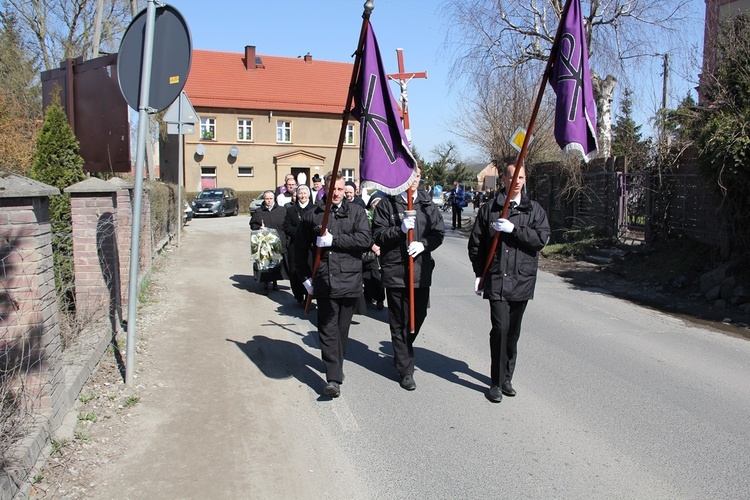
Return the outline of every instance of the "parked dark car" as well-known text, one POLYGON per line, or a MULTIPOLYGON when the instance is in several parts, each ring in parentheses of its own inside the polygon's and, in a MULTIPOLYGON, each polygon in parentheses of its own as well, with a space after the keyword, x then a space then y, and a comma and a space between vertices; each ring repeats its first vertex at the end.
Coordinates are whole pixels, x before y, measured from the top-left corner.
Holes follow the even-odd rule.
POLYGON ((238 198, 234 190, 230 188, 215 188, 211 189, 203 189, 192 203, 193 212, 195 217, 203 215, 217 215, 221 217, 228 215, 237 215, 239 207, 238 204, 238 198))

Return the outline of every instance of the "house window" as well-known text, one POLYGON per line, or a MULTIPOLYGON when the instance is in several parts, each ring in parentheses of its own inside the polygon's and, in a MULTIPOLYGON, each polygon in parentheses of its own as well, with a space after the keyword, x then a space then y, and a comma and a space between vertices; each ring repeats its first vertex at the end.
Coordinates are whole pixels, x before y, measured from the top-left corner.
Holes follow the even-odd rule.
POLYGON ((216 134, 216 123, 215 118, 201 118, 201 140, 215 140, 216 134))
POLYGON ((282 143, 287 143, 291 142, 291 121, 277 121, 277 142, 282 143))
POLYGON ((347 126, 345 139, 344 142, 345 145, 354 145, 354 124, 348 124, 347 126))
POLYGON ((250 166, 240 166, 237 171, 237 175, 240 177, 253 177, 254 175, 254 167, 250 166))
POLYGON ((252 128, 252 119, 238 119, 238 141, 253 141, 252 128))
POLYGON ((342 174, 342 178, 343 177, 345 181, 354 181, 354 169, 352 168, 345 168, 341 170, 342 174))

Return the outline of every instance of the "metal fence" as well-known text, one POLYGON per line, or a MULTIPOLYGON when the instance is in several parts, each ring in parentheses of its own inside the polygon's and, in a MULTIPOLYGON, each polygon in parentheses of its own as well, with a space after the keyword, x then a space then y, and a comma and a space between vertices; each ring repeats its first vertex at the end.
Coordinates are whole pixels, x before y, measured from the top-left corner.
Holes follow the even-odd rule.
POLYGON ((577 188, 572 196, 564 196, 563 177, 559 174, 541 174, 529 176, 527 188, 532 198, 539 202, 546 211, 553 228, 588 228, 601 235, 646 242, 654 238, 686 237, 706 244, 715 244, 720 226, 718 207, 715 197, 707 188, 706 181, 698 174, 685 174, 651 175, 644 173, 597 172, 583 174, 581 186, 577 188))

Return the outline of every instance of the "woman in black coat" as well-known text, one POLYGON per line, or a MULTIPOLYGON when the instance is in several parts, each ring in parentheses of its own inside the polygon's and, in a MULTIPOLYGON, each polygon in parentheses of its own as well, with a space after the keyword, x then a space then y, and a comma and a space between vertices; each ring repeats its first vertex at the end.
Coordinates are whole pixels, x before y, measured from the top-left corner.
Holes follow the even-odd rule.
MULTIPOLYGON (((281 242, 282 254, 285 254, 286 248, 286 236, 283 229, 283 225, 286 213, 286 208, 279 206, 276 202, 274 192, 269 190, 264 193, 264 202, 253 214, 250 221, 251 230, 258 230, 262 228, 274 229, 278 232, 281 242)), ((278 288, 277 281, 283 278, 281 271, 283 263, 273 268, 260 273, 260 281, 264 284, 261 293, 268 294, 268 283, 272 281, 274 290, 278 288)))
POLYGON ((286 213, 283 225, 283 229, 288 241, 287 250, 287 261, 292 291, 295 298, 298 303, 304 303, 306 300, 306 291, 302 283, 304 278, 296 271, 294 242, 297 229, 303 215, 314 207, 314 202, 310 199, 311 195, 309 187, 305 185, 300 185, 297 189, 296 202, 286 206, 286 213))

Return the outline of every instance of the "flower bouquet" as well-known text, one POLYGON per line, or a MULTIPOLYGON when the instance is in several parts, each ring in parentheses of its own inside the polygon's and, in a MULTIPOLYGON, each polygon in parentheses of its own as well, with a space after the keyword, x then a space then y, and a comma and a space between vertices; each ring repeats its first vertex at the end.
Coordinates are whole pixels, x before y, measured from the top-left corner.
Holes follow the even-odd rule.
POLYGON ((275 229, 263 228, 251 232, 251 258, 254 263, 254 268, 259 271, 264 271, 272 269, 279 265, 283 258, 281 242, 278 232, 275 229))

